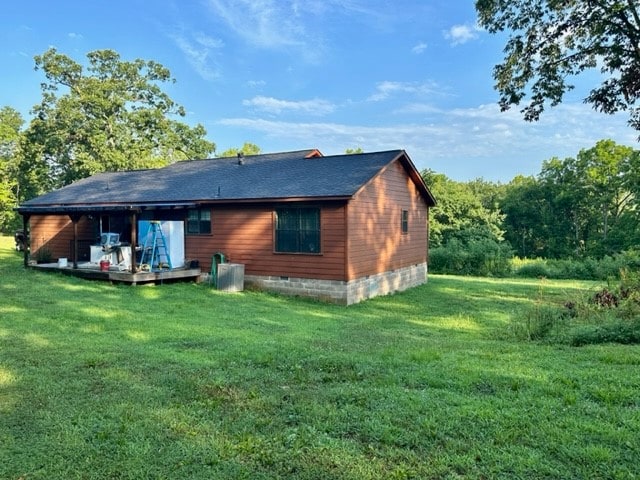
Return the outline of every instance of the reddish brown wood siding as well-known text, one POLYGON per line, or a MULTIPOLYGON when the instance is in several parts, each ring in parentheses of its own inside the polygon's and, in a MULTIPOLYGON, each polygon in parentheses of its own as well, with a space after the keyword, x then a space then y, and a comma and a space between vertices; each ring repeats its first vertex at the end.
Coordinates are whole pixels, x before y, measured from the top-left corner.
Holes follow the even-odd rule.
MULTIPOLYGON (((70 218, 65 215, 38 215, 30 217, 30 231, 31 253, 32 260, 36 258, 39 249, 44 247, 50 251, 54 260, 62 257, 67 258, 72 258, 73 250, 71 246, 73 239, 73 224, 70 218)), ((83 216, 78 223, 78 240, 88 240, 92 239, 93 231, 92 224, 87 218, 83 216)))
MULTIPOLYGON (((297 277, 325 280, 350 280, 427 262, 428 220, 428 205, 400 161, 396 160, 386 167, 360 190, 349 203, 333 201, 313 203, 304 206, 317 206, 321 212, 321 255, 274 253, 274 210, 280 205, 274 204, 242 204, 211 207, 212 234, 207 235, 186 235, 185 260, 198 260, 203 271, 210 270, 212 255, 222 251, 230 262, 245 264, 246 275, 297 277), (401 222, 403 209, 408 212, 408 233, 402 233, 401 222)), ((52 252, 53 258, 71 257, 71 244, 73 240, 73 224, 67 215, 35 216, 30 218, 32 257, 44 245, 52 252)), ((78 225, 78 240, 92 239, 92 224, 83 216, 78 225)), ((280 204, 290 206, 299 202, 280 204)))
POLYGON ((396 161, 389 165, 355 195, 348 207, 348 255, 347 276, 348 280, 412 265, 427 262, 428 206, 400 162, 396 161), (401 210, 408 210, 408 233, 403 234, 401 230, 401 210))
POLYGON ((212 235, 186 236, 186 255, 188 260, 198 259, 203 270, 210 269, 212 255, 217 252, 223 252, 230 262, 245 264, 246 275, 281 276, 312 278, 331 280, 343 280, 345 276, 345 224, 344 205, 326 204, 316 204, 321 210, 321 231, 322 253, 317 255, 274 253, 274 234, 273 205, 254 206, 212 207, 212 235))

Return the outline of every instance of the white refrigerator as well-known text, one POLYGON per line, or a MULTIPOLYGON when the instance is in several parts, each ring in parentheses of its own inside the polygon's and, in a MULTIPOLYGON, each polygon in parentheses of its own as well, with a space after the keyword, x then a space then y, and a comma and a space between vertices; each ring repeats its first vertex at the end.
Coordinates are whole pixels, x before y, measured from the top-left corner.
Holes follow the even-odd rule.
MULTIPOLYGON (((184 225, 184 221, 160 221, 160 226, 166 241, 167 251, 171 260, 171 264, 173 268, 184 267, 185 263, 185 246, 184 225)), ((138 223, 138 245, 142 247, 146 244, 147 238, 152 236, 151 225, 151 221, 141 219, 138 223)), ((148 242, 151 242, 151 237, 148 242)))

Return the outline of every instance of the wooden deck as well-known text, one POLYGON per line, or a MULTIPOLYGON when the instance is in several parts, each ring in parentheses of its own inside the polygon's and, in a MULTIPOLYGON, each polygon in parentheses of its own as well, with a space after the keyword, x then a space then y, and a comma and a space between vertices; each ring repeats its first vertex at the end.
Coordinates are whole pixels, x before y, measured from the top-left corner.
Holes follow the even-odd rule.
POLYGON ((30 265, 30 267, 42 271, 53 271, 68 275, 86 279, 126 283, 134 285, 145 283, 161 283, 169 281, 199 281, 201 273, 201 268, 185 268, 165 269, 158 271, 140 271, 135 273, 125 270, 119 270, 113 266, 107 271, 101 271, 98 265, 88 264, 79 264, 76 270, 70 264, 66 267, 62 267, 55 263, 30 265))

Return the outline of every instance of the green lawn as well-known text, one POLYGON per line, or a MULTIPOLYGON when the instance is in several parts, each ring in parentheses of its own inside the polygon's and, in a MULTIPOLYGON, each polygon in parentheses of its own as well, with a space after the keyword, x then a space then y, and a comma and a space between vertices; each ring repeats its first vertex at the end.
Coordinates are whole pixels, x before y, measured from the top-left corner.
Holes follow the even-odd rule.
POLYGON ((638 478, 640 474, 640 346, 604 345, 578 348, 517 341, 508 328, 520 308, 539 302, 558 302, 593 284, 563 281, 501 280, 432 276, 428 284, 405 293, 376 299, 349 308, 255 292, 224 294, 202 285, 120 286, 25 270, 10 238, 0 236, 0 479, 229 479, 582 478, 638 478))

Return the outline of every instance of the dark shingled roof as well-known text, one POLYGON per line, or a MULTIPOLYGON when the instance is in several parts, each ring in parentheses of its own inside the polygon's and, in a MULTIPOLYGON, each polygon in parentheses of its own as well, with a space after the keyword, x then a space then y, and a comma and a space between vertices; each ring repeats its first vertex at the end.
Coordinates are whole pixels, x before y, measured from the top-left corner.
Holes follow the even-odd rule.
POLYGON ((261 201, 287 199, 350 198, 388 164, 399 158, 430 206, 434 200, 406 153, 402 150, 331 156, 312 156, 320 154, 316 149, 291 152, 245 156, 241 165, 237 157, 184 161, 175 163, 163 168, 122 172, 101 173, 81 180, 23 203, 17 210, 22 213, 42 211, 56 207, 62 211, 93 206, 113 206, 120 205, 141 206, 202 203, 213 202, 261 201))

